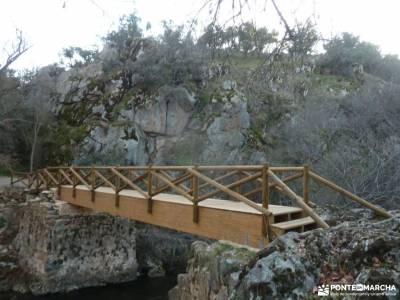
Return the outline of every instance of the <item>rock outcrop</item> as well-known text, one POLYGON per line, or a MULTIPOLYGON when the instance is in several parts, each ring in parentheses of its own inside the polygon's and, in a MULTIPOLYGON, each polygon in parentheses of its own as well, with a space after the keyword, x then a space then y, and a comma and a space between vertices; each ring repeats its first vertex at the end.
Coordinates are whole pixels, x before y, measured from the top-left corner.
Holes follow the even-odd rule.
POLYGON ((19 190, 5 188, 0 193, 0 298, 2 292, 11 290, 25 293, 42 294, 60 292, 91 286, 98 286, 135 280, 139 275, 147 273, 151 278, 184 271, 191 245, 198 237, 129 220, 77 207, 61 201, 53 200, 53 192, 45 191, 38 196, 19 190))
POLYGON ((38 197, 27 202, 27 206, 24 212, 18 234, 14 241, 14 246, 18 254, 18 263, 24 274, 25 278, 24 282, 13 288, 19 291, 28 291, 37 294, 51 293, 79 288, 134 280, 137 276, 137 267, 135 237, 136 231, 134 222, 104 214, 99 214, 77 208, 63 202, 42 200, 38 197))
POLYGON ((376 284, 395 285, 397 292, 388 297, 395 300, 400 294, 400 214, 391 219, 375 223, 367 222, 347 222, 327 230, 319 229, 302 234, 291 232, 273 241, 268 247, 253 255, 242 255, 239 247, 222 247, 219 243, 209 246, 197 243, 193 245, 192 255, 187 268, 187 273, 178 276, 178 284, 169 294, 170 299, 187 299, 190 294, 192 299, 302 299, 313 297, 316 286, 324 284, 376 284))
POLYGON ((229 295, 234 291, 235 287, 238 283, 241 272, 245 266, 256 256, 256 250, 228 242, 221 241, 210 245, 203 242, 196 242, 192 244, 191 256, 188 262, 187 273, 178 275, 178 283, 176 287, 169 292, 169 299, 179 300, 194 299, 210 299, 217 300, 228 299, 229 295))

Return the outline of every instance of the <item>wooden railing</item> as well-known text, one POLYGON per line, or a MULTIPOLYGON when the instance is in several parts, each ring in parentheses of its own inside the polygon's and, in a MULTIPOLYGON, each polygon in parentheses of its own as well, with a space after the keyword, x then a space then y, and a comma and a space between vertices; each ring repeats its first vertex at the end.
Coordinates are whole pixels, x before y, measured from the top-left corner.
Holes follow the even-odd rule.
POLYGON ((107 187, 112 188, 115 194, 115 206, 119 207, 119 194, 124 189, 134 190, 146 199, 148 213, 152 213, 153 197, 167 191, 172 191, 190 200, 193 204, 193 222, 199 222, 199 203, 203 200, 221 195, 225 199, 240 201, 260 212, 263 216, 262 231, 266 238, 270 237, 269 225, 272 212, 268 211, 271 188, 293 199, 296 204, 322 228, 329 228, 328 224, 311 209, 316 205, 310 200, 309 189, 311 179, 339 193, 385 217, 392 217, 388 212, 357 196, 310 170, 308 166, 296 167, 272 167, 265 165, 202 166, 90 166, 50 167, 38 170, 34 173, 24 173, 12 172, 11 184, 20 182, 29 188, 45 188, 56 187, 59 194, 62 185, 72 186, 73 197, 76 197, 76 190, 79 185, 85 186, 91 193, 91 201, 95 201, 95 190, 101 187, 107 187), (302 178, 303 195, 299 196, 288 186, 289 182, 302 178), (277 176, 285 173, 288 175, 282 178, 277 176))

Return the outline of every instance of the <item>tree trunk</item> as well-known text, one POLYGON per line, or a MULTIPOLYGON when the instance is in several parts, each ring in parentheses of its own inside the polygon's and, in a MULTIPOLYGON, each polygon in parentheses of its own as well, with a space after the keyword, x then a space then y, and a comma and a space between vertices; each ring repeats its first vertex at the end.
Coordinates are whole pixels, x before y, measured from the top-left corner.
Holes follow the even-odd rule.
POLYGON ((41 125, 39 121, 39 119, 37 115, 36 118, 34 125, 34 128, 32 144, 31 152, 30 157, 30 172, 32 173, 34 170, 34 162, 36 150, 36 147, 39 133, 41 125))

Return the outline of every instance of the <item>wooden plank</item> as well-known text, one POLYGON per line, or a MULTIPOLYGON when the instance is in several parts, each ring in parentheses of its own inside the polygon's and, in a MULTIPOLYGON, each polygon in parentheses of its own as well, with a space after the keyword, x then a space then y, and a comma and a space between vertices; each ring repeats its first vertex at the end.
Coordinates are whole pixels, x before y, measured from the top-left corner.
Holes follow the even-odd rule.
POLYGON ((308 165, 304 165, 303 168, 303 199, 305 203, 309 205, 309 169, 308 165))
POLYGON ((214 239, 221 240, 229 240, 236 243, 243 244, 258 248, 263 245, 263 241, 260 228, 261 219, 261 215, 234 211, 215 209, 199 205, 199 222, 195 223, 192 216, 193 206, 187 199, 181 196, 187 204, 169 202, 157 200, 157 196, 153 200, 153 210, 152 214, 147 214, 147 200, 138 193, 133 191, 129 191, 136 193, 137 197, 127 196, 121 190, 120 197, 120 208, 114 207, 114 197, 112 189, 108 188, 111 193, 106 193, 102 192, 102 188, 96 191, 96 202, 90 201, 90 190, 83 186, 76 189, 76 198, 72 198, 72 187, 62 186, 60 199, 64 201, 100 212, 104 212, 159 226, 214 239))
POLYGON ((274 172, 280 173, 281 172, 286 172, 299 171, 303 171, 303 167, 270 167, 270 170, 274 172))
POLYGON ((304 217, 306 218, 302 218, 288 221, 284 222, 277 223, 271 224, 272 227, 277 228, 283 230, 288 230, 302 226, 309 225, 309 224, 313 224, 316 222, 310 217, 304 217))
MULTIPOLYGON (((264 165, 262 169, 262 197, 262 207, 268 210, 269 202, 269 194, 268 173, 268 165, 264 165)), ((269 233, 268 235, 269 227, 269 216, 267 215, 263 215, 262 222, 262 235, 268 238, 269 238, 269 233)))
MULTIPOLYGON (((262 167, 262 165, 216 165, 212 166, 199 166, 197 167, 199 171, 212 170, 237 170, 256 171, 261 171, 262 167)), ((184 168, 189 168, 193 169, 193 166, 188 166, 184 168)))
POLYGON ((147 172, 148 177, 147 184, 148 194, 149 196, 147 200, 147 211, 150 215, 152 212, 152 202, 153 190, 152 192, 153 186, 153 174, 151 170, 151 166, 149 166, 148 173, 147 172))
POLYGON ((199 199, 199 190, 198 177, 196 176, 192 176, 192 180, 193 200, 193 222, 198 223, 199 221, 199 209, 198 205, 199 199))

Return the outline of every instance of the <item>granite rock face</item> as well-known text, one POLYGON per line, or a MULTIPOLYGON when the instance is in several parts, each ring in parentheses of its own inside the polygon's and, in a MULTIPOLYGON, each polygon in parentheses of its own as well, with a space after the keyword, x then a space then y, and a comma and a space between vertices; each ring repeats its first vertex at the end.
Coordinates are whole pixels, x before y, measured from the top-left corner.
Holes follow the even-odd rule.
POLYGON ((210 246, 203 244, 195 243, 186 273, 178 276, 178 284, 169 294, 170 299, 246 299, 304 299, 314 297, 316 286, 324 284, 381 284, 394 285, 397 290, 397 296, 390 296, 389 299, 398 299, 400 291, 400 214, 393 218, 375 223, 370 221, 354 222, 346 222, 338 226, 325 230, 318 229, 301 234, 291 232, 282 236, 270 243, 268 247, 252 255, 243 255, 229 248, 221 247, 220 242, 210 246))
POLYGON ((217 242, 210 245, 204 242, 199 242, 192 243, 191 255, 188 264, 186 273, 178 275, 178 283, 176 287, 169 292, 169 299, 179 300, 194 299, 206 299, 219 300, 228 299, 229 295, 234 292, 235 287, 238 283, 240 272, 255 256, 257 252, 253 249, 227 242, 217 242))

